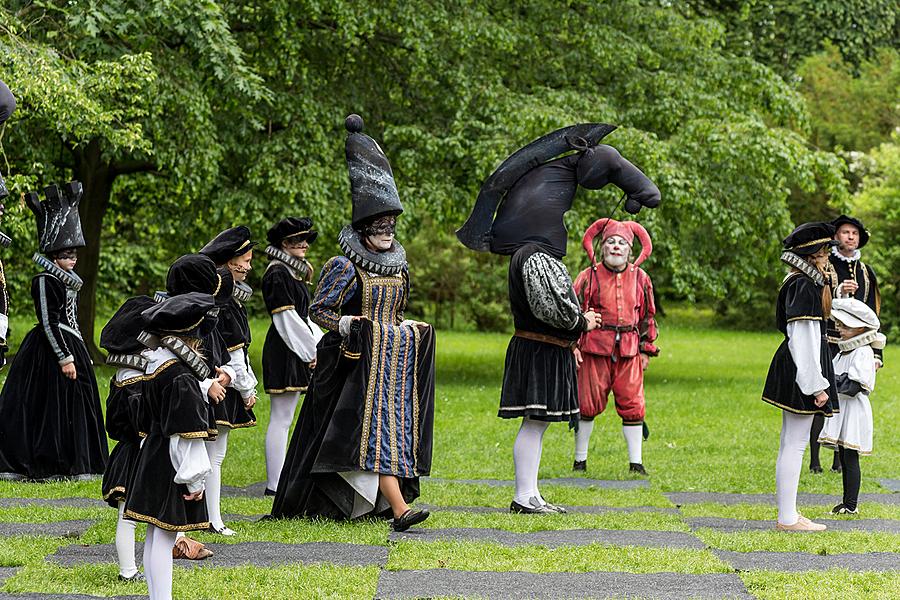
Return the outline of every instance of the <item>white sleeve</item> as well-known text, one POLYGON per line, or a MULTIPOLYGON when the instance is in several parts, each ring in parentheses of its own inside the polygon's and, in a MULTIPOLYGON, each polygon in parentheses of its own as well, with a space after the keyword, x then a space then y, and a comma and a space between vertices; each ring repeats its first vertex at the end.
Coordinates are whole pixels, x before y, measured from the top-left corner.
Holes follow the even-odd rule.
POLYGON ((805 395, 811 396, 829 388, 829 382, 822 374, 820 365, 821 331, 819 321, 809 320, 798 320, 787 323, 788 347, 793 360, 797 368, 796 382, 801 392, 805 395))
POLYGON ((211 386, 217 380, 214 378, 209 378, 198 382, 200 389, 204 399, 208 402, 209 400, 208 393, 211 386))
POLYGON ((254 395, 258 384, 258 381, 251 368, 245 361, 245 354, 243 348, 230 351, 230 359, 228 364, 235 372, 235 377, 232 381, 232 387, 238 391, 245 400, 254 395))
POLYGON ((848 375, 850 379, 859 383, 866 392, 870 393, 874 390, 876 375, 876 368, 874 352, 870 346, 863 346, 853 351, 848 371, 848 375))
POLYGON ((316 348, 317 340, 313 331, 306 322, 298 314, 295 310, 285 310, 272 315, 273 323, 278 333, 289 349, 305 363, 313 361, 316 357, 316 348))
POLYGON ((229 363, 224 364, 219 367, 222 371, 228 375, 230 379, 230 383, 225 387, 235 387, 235 381, 237 378, 237 374, 234 369, 229 363))
POLYGON ((176 434, 170 437, 169 452, 171 463, 176 472, 174 482, 178 484, 186 484, 189 492, 194 493, 204 489, 204 480, 212 470, 205 444, 202 439, 185 439, 176 434))

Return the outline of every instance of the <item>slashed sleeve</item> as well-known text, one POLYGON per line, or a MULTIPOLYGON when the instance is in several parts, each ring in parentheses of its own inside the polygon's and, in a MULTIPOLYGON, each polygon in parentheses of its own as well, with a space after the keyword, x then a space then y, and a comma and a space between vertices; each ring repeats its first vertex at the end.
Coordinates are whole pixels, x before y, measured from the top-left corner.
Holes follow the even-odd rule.
POLYGON ((558 329, 571 330, 584 330, 585 321, 578 304, 571 278, 562 262, 542 252, 536 252, 527 259, 523 266, 523 279, 528 303, 534 315, 540 320, 558 329))
POLYGON ((341 309, 345 300, 354 294, 357 284, 356 271, 350 260, 342 256, 338 256, 329 260, 323 267, 313 301, 310 307, 310 319, 325 330, 338 331, 341 318, 341 309))
POLYGON ((65 308, 65 289, 63 284, 50 275, 42 274, 35 277, 32 281, 32 295, 34 299, 37 319, 47 340, 53 352, 61 366, 74 362, 74 357, 70 351, 59 328, 61 311, 65 308))

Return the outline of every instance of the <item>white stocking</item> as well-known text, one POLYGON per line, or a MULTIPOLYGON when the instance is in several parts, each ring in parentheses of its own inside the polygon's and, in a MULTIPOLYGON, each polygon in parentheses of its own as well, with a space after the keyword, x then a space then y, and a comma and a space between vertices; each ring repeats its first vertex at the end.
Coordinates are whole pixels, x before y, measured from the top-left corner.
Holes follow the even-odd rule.
POLYGON ((578 429, 575 434, 575 450, 574 461, 586 461, 587 459, 590 439, 594 425, 594 420, 585 420, 583 419, 579 421, 578 429))
POLYGON ((175 540, 175 532, 164 530, 148 524, 143 559, 145 574, 148 584, 150 600, 172 600, 172 577, 173 563, 172 550, 175 540))
POLYGON ((136 524, 135 522, 124 518, 124 500, 118 503, 118 518, 116 528, 115 542, 119 567, 119 572, 122 577, 132 577, 138 570, 136 565, 135 550, 135 532, 136 524))
POLYGON ((289 430, 294 417, 294 413, 300 397, 300 392, 289 392, 281 394, 272 394, 270 418, 265 440, 267 483, 268 490, 276 491, 279 479, 285 460, 289 430))
POLYGON ((205 482, 205 490, 204 494, 210 522, 215 528, 220 529, 224 527, 224 522, 221 515, 220 501, 221 491, 221 466, 226 454, 229 429, 219 425, 217 440, 205 443, 212 469, 205 482))
POLYGON ((626 441, 630 463, 642 464, 642 441, 643 429, 642 425, 623 425, 623 434, 626 441))
POLYGON ((809 438, 813 415, 799 415, 782 410, 783 417, 779 450, 776 466, 776 501, 778 509, 778 522, 784 525, 793 525, 799 520, 799 514, 796 507, 796 502, 800 475, 803 464, 803 457, 809 438))
POLYGON ((515 441, 513 451, 515 470, 515 502, 525 506, 529 506, 529 501, 533 496, 540 502, 542 501, 538 488, 538 474, 540 463, 543 435, 550 423, 531 419, 525 416, 515 441))

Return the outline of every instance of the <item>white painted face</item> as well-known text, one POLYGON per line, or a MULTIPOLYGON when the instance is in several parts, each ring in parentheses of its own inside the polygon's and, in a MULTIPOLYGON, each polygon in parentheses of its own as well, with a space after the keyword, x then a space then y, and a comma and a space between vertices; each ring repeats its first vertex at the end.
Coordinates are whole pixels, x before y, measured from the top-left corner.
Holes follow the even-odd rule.
POLYGON ((606 239, 603 243, 601 248, 603 261, 606 266, 612 269, 618 270, 627 263, 631 248, 627 242, 622 236, 614 235, 606 239))

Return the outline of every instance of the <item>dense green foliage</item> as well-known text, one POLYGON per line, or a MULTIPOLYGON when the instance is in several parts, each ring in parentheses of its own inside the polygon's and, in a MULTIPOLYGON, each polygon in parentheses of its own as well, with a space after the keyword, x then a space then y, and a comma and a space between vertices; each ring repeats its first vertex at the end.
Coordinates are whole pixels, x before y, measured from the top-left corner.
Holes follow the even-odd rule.
MULTIPOLYGON (((451 236, 469 212, 482 180, 511 152, 547 131, 579 121, 606 121, 620 126, 608 139, 661 187, 662 208, 638 216, 654 237, 655 254, 647 264, 661 296, 717 303, 725 314, 767 315, 781 269, 777 264, 779 242, 797 217, 787 199, 813 198, 821 213, 844 208, 848 199, 844 161, 828 147, 810 147, 807 137, 822 130, 786 70, 830 41, 856 66, 889 40, 896 27, 896 6, 886 2, 854 2, 856 13, 832 3, 697 2, 686 5, 648 0, 558 3, 530 0, 511 10, 486 1, 400 2, 176 0, 85 2, 19 0, 0 8, 0 76, 16 93, 21 105, 0 138, 13 191, 20 192, 77 175, 89 191, 81 209, 89 244, 78 269, 88 282, 82 304, 83 326, 91 327, 95 299, 106 312, 128 295, 161 287, 167 265, 179 254, 196 249, 223 227, 246 222, 260 239, 269 224, 288 213, 313 215, 322 234, 312 257, 317 265, 337 250, 334 238, 349 214, 348 186, 343 157, 343 116, 358 111, 390 158, 406 208, 398 235, 407 246, 423 312, 449 322, 499 329, 506 326, 503 259, 466 252, 451 236), (761 42, 769 39, 791 45, 786 51, 761 42), (780 35, 791 21, 793 38, 780 35)), ((571 270, 584 266, 577 239, 587 224, 612 210, 618 195, 612 190, 582 195, 569 215, 571 270)), ((29 250, 7 257, 14 310, 28 310, 29 250)), ((33 248, 31 215, 18 204, 9 208, 6 224, 19 250, 33 248)))

